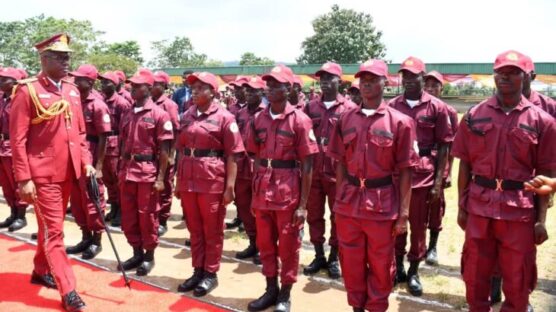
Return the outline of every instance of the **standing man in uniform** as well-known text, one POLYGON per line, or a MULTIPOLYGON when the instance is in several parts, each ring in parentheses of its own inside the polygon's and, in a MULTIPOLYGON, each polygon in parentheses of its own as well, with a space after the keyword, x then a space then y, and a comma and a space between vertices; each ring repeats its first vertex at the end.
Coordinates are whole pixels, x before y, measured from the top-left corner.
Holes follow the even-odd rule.
POLYGON ((395 237, 407 231, 411 190, 411 172, 417 161, 417 156, 413 149, 415 138, 414 122, 409 117, 390 107, 383 101, 383 93, 387 80, 388 65, 380 60, 369 60, 361 65, 359 71, 355 76, 360 78, 363 101, 362 107, 344 112, 340 117, 333 132, 327 154, 338 160, 337 169, 337 180, 339 195, 334 206, 344 281, 348 296, 348 302, 355 312, 372 311, 388 311, 388 298, 393 286, 393 272, 395 237), (393 175, 399 172, 399 178, 393 183, 393 175))
POLYGON ((306 104, 305 97, 304 93, 302 92, 303 82, 299 76, 295 75, 293 75, 293 82, 288 99, 290 103, 291 104, 297 109, 303 110, 306 104))
POLYGON ((530 102, 522 95, 524 82, 528 73, 527 57, 516 51, 507 51, 497 56, 494 65, 494 78, 497 90, 494 96, 471 108, 464 117, 454 141, 452 154, 460 159, 458 183, 459 201, 458 224, 465 232, 465 242, 462 255, 462 273, 466 288, 466 298, 471 311, 491 311, 489 296, 492 276, 497 265, 504 281, 503 288, 505 300, 500 311, 527 311, 529 293, 535 288, 537 276, 536 261, 536 245, 541 244, 548 238, 545 223, 548 200, 547 195, 534 195, 524 191, 524 182, 531 180, 536 174, 552 176, 556 167, 556 146, 551 141, 556 135, 556 123, 552 117, 530 102))
POLYGON ((142 276, 147 275, 155 265, 154 256, 155 249, 158 245, 158 217, 160 209, 159 195, 164 189, 164 180, 168 163, 170 143, 173 139, 173 127, 169 115, 152 101, 151 92, 154 82, 154 76, 149 70, 141 69, 129 81, 132 86, 132 95, 135 101, 132 108, 126 112, 120 124, 121 152, 122 156, 119 175, 122 217, 122 228, 128 242, 133 248, 133 256, 123 263, 123 270, 129 270, 137 267, 137 275, 142 276))
POLYGON ((410 57, 402 63, 400 71, 404 88, 404 93, 388 102, 390 106, 411 117, 416 123, 417 148, 418 148, 420 158, 412 176, 412 191, 409 220, 410 224, 410 249, 408 255, 410 267, 406 275, 403 262, 407 240, 407 233, 397 237, 396 248, 396 282, 402 282, 407 281, 409 292, 415 296, 421 296, 423 291, 418 272, 420 262, 425 259, 427 249, 426 244, 426 230, 431 207, 439 200, 442 187, 443 177, 448 157, 448 147, 453 138, 448 111, 445 103, 423 91, 425 65, 419 58, 410 57))
MULTIPOLYGON (((107 135, 111 130, 111 123, 109 111, 107 105, 91 92, 98 77, 98 71, 93 65, 87 64, 83 64, 75 71, 70 73, 80 93, 82 107, 86 128, 86 139, 88 142, 88 150, 89 156, 93 161, 93 165, 96 165, 97 172, 101 174, 106 148, 106 139, 107 135)), ((92 259, 102 251, 101 241, 102 233, 105 229, 102 219, 104 216, 100 214, 95 205, 89 197, 87 191, 87 179, 83 176, 73 184, 70 201, 73 216, 82 233, 82 239, 77 245, 66 248, 67 254, 73 254, 82 253, 82 259, 92 259)), ((100 200, 99 204, 102 211, 105 209, 104 186, 101 177, 97 177, 99 188, 100 200)))
POLYGON ((106 151, 102 168, 102 178, 108 193, 108 203, 110 203, 111 208, 110 212, 106 215, 106 221, 110 221, 112 226, 119 227, 121 224, 121 218, 120 199, 118 177, 118 167, 120 156, 120 145, 119 124, 125 112, 130 108, 131 104, 116 92, 116 87, 119 83, 119 77, 113 72, 107 72, 99 76, 103 97, 109 111, 112 131, 106 134, 106 151))
POLYGON ((3 93, 0 99, 0 184, 2 187, 4 197, 11 210, 10 216, 4 221, 0 223, 0 228, 7 228, 11 232, 16 231, 26 226, 27 222, 25 216, 28 205, 21 198, 14 176, 14 171, 12 157, 12 152, 9 139, 9 122, 12 105, 13 90, 19 80, 23 78, 21 72, 14 68, 4 68, 0 70, 0 90, 3 93))
MULTIPOLYGON (((235 185, 235 195, 236 193, 235 203, 237 207, 239 217, 244 227, 249 240, 249 246, 244 250, 236 253, 235 257, 239 259, 253 258, 254 264, 260 264, 259 253, 256 244, 256 227, 255 216, 251 213, 252 191, 252 185, 254 158, 252 154, 244 154, 238 157, 238 166, 237 179, 235 185)), ((241 109, 238 113, 236 117, 244 145, 247 145, 249 133, 253 131, 252 125, 257 114, 266 108, 262 101, 266 84, 260 77, 256 76, 251 78, 245 84, 245 90, 247 106, 241 109)))
POLYGON ((188 76, 194 72, 190 70, 183 71, 182 80, 182 87, 178 89, 173 93, 172 97, 172 101, 178 104, 178 111, 179 115, 183 114, 187 109, 186 105, 191 99, 192 94, 191 89, 187 82, 188 76))
POLYGON ((87 177, 96 172, 91 163, 85 139, 86 131, 78 90, 75 85, 65 80, 68 75, 71 50, 68 45, 70 38, 65 34, 58 34, 35 45, 40 54, 41 72, 37 77, 21 81, 15 93, 10 121, 10 141, 12 148, 15 177, 22 199, 27 202, 33 204, 38 218, 38 244, 34 260, 34 267, 31 282, 51 288, 57 288, 62 298, 63 307, 67 311, 80 311, 86 306, 75 290, 76 286, 75 277, 64 248, 63 239, 63 222, 68 201, 73 183, 81 177, 82 171, 87 177))
MULTIPOLYGON (((438 201, 431 203, 428 221, 429 235, 430 238, 425 262, 430 265, 438 265, 437 245, 439 234, 442 229, 442 220, 445 213, 446 205, 445 194, 444 189, 451 187, 451 170, 453 162, 453 157, 449 155, 447 165, 443 175, 443 180, 440 197, 438 201)), ((431 71, 424 76, 425 80, 424 90, 431 95, 440 99, 442 93, 444 80, 443 75, 436 71, 431 71)), ((456 133, 458 125, 458 120, 457 111, 450 105, 446 104, 446 108, 447 108, 453 133, 456 133)))
POLYGON ((290 294, 292 286, 296 282, 299 263, 299 252, 301 245, 301 233, 307 213, 306 206, 311 186, 312 164, 312 155, 318 152, 318 148, 310 119, 302 112, 296 109, 287 101, 292 82, 291 75, 281 66, 275 66, 271 72, 262 77, 267 83, 266 91, 270 105, 256 116, 253 123, 253 131, 248 139, 248 151, 255 155, 252 208, 256 216, 257 242, 263 267, 262 272, 266 279, 266 291, 261 297, 249 303, 248 311, 261 311, 273 305, 278 312, 290 311, 290 294), (281 287, 278 286, 278 275, 280 270, 280 279, 281 287))
POLYGON ((302 271, 306 275, 312 275, 317 273, 322 269, 326 269, 329 277, 336 279, 341 276, 338 258, 338 242, 336 234, 336 226, 334 220, 334 203, 336 196, 336 168, 338 161, 326 155, 329 142, 338 119, 349 110, 356 109, 356 105, 339 94, 339 86, 341 81, 342 69, 340 65, 333 62, 326 62, 315 74, 319 79, 323 97, 311 101, 303 110, 305 114, 311 118, 319 149, 314 158, 311 188, 308 201, 308 211, 307 220, 309 227, 310 240, 315 250, 315 259, 302 271), (324 250, 325 236, 325 214, 327 201, 330 212, 330 232, 329 243, 331 250, 327 261, 324 250))
POLYGON ((360 81, 359 79, 355 79, 352 83, 348 90, 348 94, 350 98, 351 101, 357 105, 360 106, 362 105, 362 99, 360 91, 360 81))
POLYGON ((134 103, 134 99, 132 98, 131 94, 125 87, 126 77, 125 73, 121 70, 117 70, 113 72, 118 76, 119 80, 119 82, 116 88, 117 93, 127 101, 130 105, 130 106, 134 103))
POLYGON ((169 114, 170 120, 172 123, 174 134, 174 140, 171 141, 170 146, 169 161, 164 180, 164 190, 159 194, 160 198, 160 207, 159 220, 158 235, 161 236, 167 232, 167 222, 170 216, 172 201, 174 190, 175 165, 176 155, 175 143, 177 136, 177 129, 179 128, 178 105, 164 94, 168 87, 170 80, 170 78, 168 74, 162 71, 158 71, 154 73, 154 84, 151 93, 153 102, 169 114))
POLYGON ((523 94, 531 103, 540 108, 546 112, 553 117, 556 118, 556 101, 551 98, 531 89, 531 83, 536 79, 535 66, 533 60, 528 56, 524 56, 526 57, 527 65, 526 77, 525 77, 523 89, 523 94))

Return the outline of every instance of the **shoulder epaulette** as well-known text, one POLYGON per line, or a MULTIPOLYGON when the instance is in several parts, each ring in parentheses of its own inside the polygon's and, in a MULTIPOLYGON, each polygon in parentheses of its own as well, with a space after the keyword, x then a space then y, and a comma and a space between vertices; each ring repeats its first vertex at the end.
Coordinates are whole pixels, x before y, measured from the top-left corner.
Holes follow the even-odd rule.
POLYGON ((28 78, 20 80, 17 81, 18 84, 25 84, 30 83, 36 81, 38 81, 37 77, 32 77, 28 78))

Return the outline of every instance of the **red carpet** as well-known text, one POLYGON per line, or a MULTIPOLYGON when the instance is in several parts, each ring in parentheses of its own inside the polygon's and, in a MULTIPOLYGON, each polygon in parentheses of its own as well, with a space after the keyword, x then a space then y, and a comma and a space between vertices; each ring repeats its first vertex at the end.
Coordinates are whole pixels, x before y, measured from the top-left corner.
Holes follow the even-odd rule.
MULTIPOLYGON (((72 264, 77 280, 77 288, 80 295, 87 304, 87 311, 116 311, 120 312, 129 311, 137 312, 142 311, 208 311, 212 312, 225 311, 217 307, 136 281, 132 281, 132 291, 128 290, 124 285, 122 277, 114 272, 108 272, 78 261, 72 260, 72 264)), ((33 268, 32 262, 34 254, 35 246, 10 238, 0 234, 0 311, 8 311, 12 312, 61 311, 60 297, 57 291, 39 286, 30 284, 30 274, 33 268)))

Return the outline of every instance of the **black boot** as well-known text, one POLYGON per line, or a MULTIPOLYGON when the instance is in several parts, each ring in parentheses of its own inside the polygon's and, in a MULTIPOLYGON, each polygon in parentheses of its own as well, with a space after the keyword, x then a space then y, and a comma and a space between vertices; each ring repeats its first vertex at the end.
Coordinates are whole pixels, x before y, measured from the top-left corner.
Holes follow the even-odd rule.
POLYGON ((226 229, 233 229, 239 227, 241 223, 241 220, 237 217, 230 222, 226 222, 226 229))
MULTIPOLYGON (((133 248, 133 256, 124 262, 122 265, 123 270, 130 270, 136 268, 142 264, 144 256, 143 249, 141 248, 133 248)), ((119 268, 118 266, 118 270, 121 270, 120 266, 119 268)))
POLYGON ((137 269, 136 274, 139 276, 144 276, 148 275, 151 271, 155 264, 154 257, 154 249, 150 250, 146 250, 143 257, 143 261, 139 267, 137 269))
POLYGON ((31 283, 33 284, 40 285, 44 286, 48 288, 57 289, 57 286, 54 277, 49 273, 48 273, 44 275, 40 275, 34 271, 32 273, 31 279, 31 283))
POLYGON ((315 257, 311 263, 303 269, 304 276, 305 275, 312 275, 317 273, 322 269, 326 269, 328 265, 324 254, 324 249, 322 244, 314 246, 316 254, 315 257))
POLYGON ((82 259, 89 260, 95 258, 102 250, 101 241, 102 237, 102 233, 100 232, 95 232, 94 231, 91 245, 84 251, 83 250, 82 259))
POLYGON ((248 311, 253 312, 262 311, 276 304, 279 292, 278 281, 277 277, 266 277, 266 290, 264 294, 256 300, 249 302, 248 307, 248 311))
POLYGON ((31 240, 37 240, 38 236, 38 233, 32 233, 31 236, 31 240))
POLYGON ((0 228, 6 228, 10 226, 15 220, 16 219, 17 211, 15 208, 11 207, 11 211, 10 216, 0 223, 0 228))
POLYGON ((361 308, 353 307, 353 312, 365 312, 364 308, 361 308))
POLYGON ((8 231, 13 232, 17 231, 23 228, 27 225, 26 217, 25 216, 26 212, 26 208, 18 208, 16 212, 16 218, 10 226, 9 225, 8 231))
POLYGON ((62 300, 64 309, 69 312, 73 312, 82 311, 85 309, 86 305, 76 292, 74 290, 63 296, 62 300))
POLYGON ((327 264, 327 268, 328 276, 333 279, 337 279, 341 277, 340 265, 338 259, 338 247, 331 247, 331 249, 328 260, 327 264))
POLYGON ((396 269, 395 284, 402 283, 407 281, 407 275, 405 271, 404 264, 404 257, 403 255, 401 256, 396 256, 396 269))
POLYGON ((430 234, 430 240, 428 249, 426 255, 426 261, 425 259, 426 264, 435 266, 438 265, 437 248, 437 243, 439 235, 439 231, 432 231, 431 229, 430 234))
POLYGON ((290 310, 291 305, 290 294, 292 287, 291 283, 290 285, 282 285, 282 286, 278 295, 274 312, 289 312, 290 310))
POLYGON ((252 262, 256 265, 261 265, 262 263, 260 259, 260 255, 258 251, 254 256, 253 255, 252 262))
POLYGON ((192 290, 196 288, 203 278, 204 274, 204 272, 203 268, 195 268, 192 276, 184 281, 183 283, 178 286, 178 292, 187 292, 192 290))
POLYGON ((490 304, 493 305, 497 303, 501 302, 501 288, 502 278, 499 276, 493 276, 491 279, 491 285, 490 300, 490 304))
POLYGON ((69 254, 74 254, 81 253, 89 247, 92 243, 92 234, 90 231, 84 230, 82 228, 82 240, 74 246, 67 247, 66 249, 66 253, 69 254))
POLYGON ((162 237, 168 230, 167 225, 167 221, 161 221, 159 225, 157 230, 159 238, 160 237, 162 237))
POLYGON ((531 304, 529 303, 528 302, 527 309, 526 311, 529 312, 534 312, 534 310, 531 304))
POLYGON ((203 278, 195 288, 192 294, 196 297, 201 297, 206 295, 212 291, 212 290, 218 286, 218 281, 217 274, 208 272, 205 271, 204 274, 203 278))
POLYGON ((418 275, 419 261, 411 261, 410 263, 410 267, 407 274, 408 282, 407 280, 408 289, 409 293, 414 296, 421 296, 423 292, 423 289, 418 275))
POLYGON ((244 259, 254 257, 258 252, 256 245, 256 240, 254 237, 250 237, 249 240, 249 246, 245 249, 242 251, 236 253, 235 258, 240 259, 244 259))
POLYGON ((111 226, 116 227, 120 227, 121 225, 121 209, 119 204, 112 204, 111 211, 112 214, 112 210, 115 210, 113 216, 111 220, 111 226))

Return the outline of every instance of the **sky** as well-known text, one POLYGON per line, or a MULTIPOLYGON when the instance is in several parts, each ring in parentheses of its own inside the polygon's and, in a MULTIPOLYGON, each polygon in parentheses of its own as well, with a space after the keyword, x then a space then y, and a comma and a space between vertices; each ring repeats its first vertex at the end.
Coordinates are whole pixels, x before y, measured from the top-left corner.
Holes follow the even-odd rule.
POLYGON ((479 0, 452 1, 446 0, 393 0, 383 1, 309 0, 257 0, 215 0, 193 1, 187 0, 129 1, 99 0, 95 1, 55 0, 20 0, 4 2, 0 15, 0 21, 21 20, 41 14, 58 18, 90 20, 96 30, 105 31, 101 39, 108 42, 135 40, 140 43, 144 58, 148 60, 154 55, 150 47, 152 41, 184 36, 191 39, 196 52, 207 54, 209 58, 226 62, 238 60, 243 53, 248 51, 280 62, 294 62, 301 53, 301 42, 314 33, 311 23, 316 17, 329 11, 333 4, 367 13, 373 17, 375 27, 383 32, 383 43, 387 46, 386 59, 395 62, 400 62, 410 55, 416 56, 429 63, 493 62, 497 54, 510 49, 515 49, 532 57, 535 62, 556 62, 556 17, 556 1, 546 0, 517 1, 479 0))

